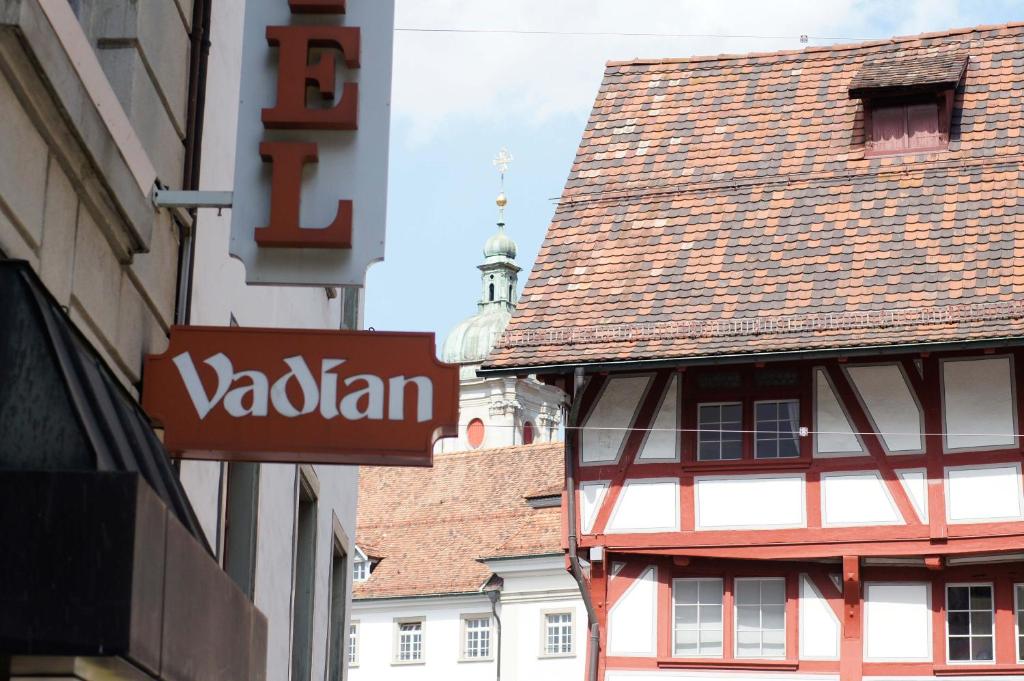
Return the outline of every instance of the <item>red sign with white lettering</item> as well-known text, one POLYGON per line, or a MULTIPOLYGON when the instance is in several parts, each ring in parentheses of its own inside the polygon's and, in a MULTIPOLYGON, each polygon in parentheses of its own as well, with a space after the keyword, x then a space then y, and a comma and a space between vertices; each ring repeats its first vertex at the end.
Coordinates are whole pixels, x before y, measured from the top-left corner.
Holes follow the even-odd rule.
POLYGON ((457 435, 459 392, 459 367, 438 362, 432 333, 363 332, 223 327, 173 327, 167 353, 146 358, 142 406, 164 428, 166 448, 181 458, 270 462, 430 466, 436 440, 457 435))

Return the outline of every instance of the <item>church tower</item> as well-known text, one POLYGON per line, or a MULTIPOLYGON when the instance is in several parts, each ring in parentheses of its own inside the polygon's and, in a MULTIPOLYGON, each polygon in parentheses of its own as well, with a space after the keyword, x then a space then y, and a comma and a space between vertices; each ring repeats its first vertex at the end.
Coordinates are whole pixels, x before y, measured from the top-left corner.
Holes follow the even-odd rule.
POLYGON ((460 365, 460 414, 459 437, 441 440, 436 451, 447 452, 517 445, 559 440, 564 394, 557 388, 541 383, 533 377, 477 377, 476 371, 499 338, 512 315, 518 296, 518 275, 521 269, 516 263, 517 245, 506 232, 505 211, 508 201, 504 188, 504 175, 512 158, 504 148, 493 162, 501 177, 501 190, 496 201, 498 212, 497 231, 484 243, 482 263, 478 265, 481 275, 481 290, 476 313, 456 326, 445 339, 441 354, 442 361, 460 365))

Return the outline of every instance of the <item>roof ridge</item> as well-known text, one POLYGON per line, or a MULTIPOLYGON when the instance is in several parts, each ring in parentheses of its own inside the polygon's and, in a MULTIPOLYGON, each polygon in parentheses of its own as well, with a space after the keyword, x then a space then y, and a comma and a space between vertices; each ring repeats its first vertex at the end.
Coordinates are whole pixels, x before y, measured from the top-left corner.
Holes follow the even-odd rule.
POLYGON ((607 68, 626 66, 682 64, 758 58, 780 58, 804 55, 813 55, 889 45, 990 31, 1024 28, 1024 21, 999 24, 990 24, 959 28, 948 29, 944 31, 932 32, 856 42, 817 46, 811 46, 802 49, 743 53, 724 53, 716 55, 695 55, 686 57, 666 58, 637 58, 630 60, 611 60, 605 63, 607 68))

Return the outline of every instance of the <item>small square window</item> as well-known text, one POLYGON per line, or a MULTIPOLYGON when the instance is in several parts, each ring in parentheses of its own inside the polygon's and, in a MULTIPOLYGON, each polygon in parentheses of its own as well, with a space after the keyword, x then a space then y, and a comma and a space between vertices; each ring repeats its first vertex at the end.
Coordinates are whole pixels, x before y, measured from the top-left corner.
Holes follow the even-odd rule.
POLYGON ((736 460, 742 458, 742 403, 722 403, 720 404, 702 404, 698 406, 698 460, 704 461, 719 460, 736 460))
POLYGON ((792 458, 799 457, 799 402, 795 400, 765 401, 755 403, 755 458, 792 458))
POLYGON ((948 662, 994 662, 994 629, 993 590, 991 585, 948 585, 947 590, 947 638, 948 662))
POLYGON ((941 149, 947 141, 940 130, 940 116, 939 105, 937 101, 926 102, 885 104, 877 103, 871 106, 869 138, 868 146, 871 151, 878 154, 934 150, 941 149))

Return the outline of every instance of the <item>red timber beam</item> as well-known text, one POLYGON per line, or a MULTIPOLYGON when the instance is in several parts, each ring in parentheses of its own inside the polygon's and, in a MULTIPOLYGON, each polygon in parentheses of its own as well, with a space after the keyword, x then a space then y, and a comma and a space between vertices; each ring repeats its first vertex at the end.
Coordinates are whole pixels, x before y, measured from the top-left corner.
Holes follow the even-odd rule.
POLYGON ((840 400, 845 405, 856 430, 862 434, 861 439, 878 469, 907 526, 921 525, 922 523, 902 483, 895 472, 882 445, 881 437, 873 434, 874 429, 851 384, 846 375, 837 362, 829 362, 826 367, 840 400))
POLYGON ((943 456, 943 433, 944 428, 941 403, 941 381, 940 366, 937 358, 929 355, 922 358, 923 376, 917 374, 914 362, 910 360, 904 360, 905 371, 911 378, 911 384, 916 392, 924 414, 929 526, 929 537, 935 543, 945 543, 948 537, 948 530, 946 522, 945 479, 943 456))
POLYGON ((862 589, 859 556, 844 556, 842 566, 843 599, 844 605, 843 610, 840 655, 840 681, 861 681, 863 674, 862 613, 862 589))
POLYGON ((630 467, 634 464, 640 449, 647 438, 648 431, 656 418, 656 413, 672 377, 672 371, 661 371, 656 374, 649 384, 646 392, 642 398, 640 407, 627 435, 622 455, 613 475, 603 503, 597 514, 592 529, 592 535, 603 535, 611 513, 617 502, 630 467))

